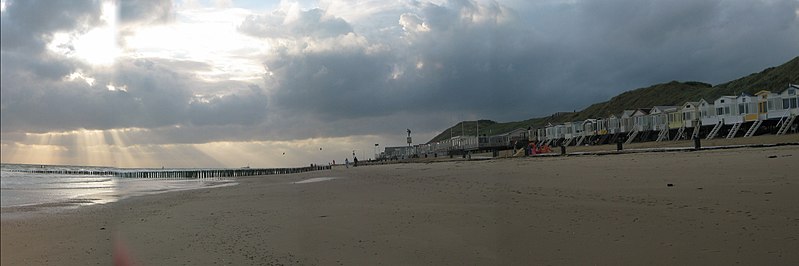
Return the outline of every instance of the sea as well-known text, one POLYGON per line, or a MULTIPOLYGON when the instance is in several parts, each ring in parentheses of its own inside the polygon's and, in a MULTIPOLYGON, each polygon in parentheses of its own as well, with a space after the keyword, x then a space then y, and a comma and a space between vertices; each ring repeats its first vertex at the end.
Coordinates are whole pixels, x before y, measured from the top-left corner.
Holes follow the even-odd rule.
MULTIPOLYGON (((104 167, 41 165, 11 164, 0 164, 0 206, 4 211, 18 207, 45 207, 50 206, 69 207, 108 203, 133 196, 160 193, 171 191, 235 185, 234 180, 227 178, 206 178, 200 179, 178 178, 130 178, 114 176, 110 173, 122 171, 126 172, 147 171, 152 169, 140 169, 104 167), (89 174, 74 174, 76 173, 91 173, 89 174)), ((158 170, 179 170, 166 168, 158 170)))

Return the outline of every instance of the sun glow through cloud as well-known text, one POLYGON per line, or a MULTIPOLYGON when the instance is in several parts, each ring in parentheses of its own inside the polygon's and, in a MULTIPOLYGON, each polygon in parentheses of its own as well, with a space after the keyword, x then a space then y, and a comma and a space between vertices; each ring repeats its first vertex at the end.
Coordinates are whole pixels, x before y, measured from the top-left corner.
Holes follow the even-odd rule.
POLYGON ((48 46, 49 50, 71 57, 76 57, 92 65, 96 65, 103 66, 112 65, 121 53, 121 50, 117 43, 118 41, 117 37, 118 9, 114 2, 109 1, 102 4, 102 11, 100 19, 103 23, 101 26, 90 29, 85 33, 77 32, 59 32, 54 34, 52 42, 48 46))
POLYGON ((233 8, 222 9, 192 8, 178 10, 176 22, 168 24, 144 28, 125 38, 127 47, 134 57, 149 58, 153 57, 187 61, 202 62, 210 65, 210 69, 197 72, 197 76, 206 81, 238 80, 243 81, 257 81, 263 78, 264 72, 263 63, 257 58, 269 50, 269 44, 263 41, 242 34, 237 30, 242 18, 252 13, 248 10, 233 8))
POLYGON ((336 138, 321 138, 287 141, 221 141, 193 144, 155 144, 137 143, 143 136, 152 133, 150 129, 134 128, 95 130, 84 129, 71 131, 40 133, 25 133, 22 140, 14 142, 5 141, 1 144, 3 161, 9 163, 25 163, 67 165, 81 165, 127 167, 240 167, 246 166, 257 167, 272 167, 303 166, 307 163, 326 164, 334 161, 341 162, 353 152, 360 158, 365 159, 374 158, 375 150, 374 146, 363 146, 363 143, 377 143, 386 141, 378 136, 342 137, 336 138))

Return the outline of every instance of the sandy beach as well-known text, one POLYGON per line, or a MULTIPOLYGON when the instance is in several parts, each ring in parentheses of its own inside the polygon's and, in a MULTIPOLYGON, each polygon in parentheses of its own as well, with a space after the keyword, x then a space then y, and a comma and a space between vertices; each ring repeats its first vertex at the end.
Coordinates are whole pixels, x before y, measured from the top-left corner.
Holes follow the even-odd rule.
POLYGON ((287 175, 239 178, 239 186, 183 191, 136 197, 109 204, 90 206, 52 214, 34 214, 25 219, 2 219, 2 265, 107 265, 113 262, 114 247, 126 251, 138 265, 265 265, 288 264, 317 265, 557 265, 569 264, 630 265, 706 264, 719 265, 799 265, 799 150, 799 146, 686 152, 667 152, 614 155, 500 159, 496 160, 379 165, 287 175))

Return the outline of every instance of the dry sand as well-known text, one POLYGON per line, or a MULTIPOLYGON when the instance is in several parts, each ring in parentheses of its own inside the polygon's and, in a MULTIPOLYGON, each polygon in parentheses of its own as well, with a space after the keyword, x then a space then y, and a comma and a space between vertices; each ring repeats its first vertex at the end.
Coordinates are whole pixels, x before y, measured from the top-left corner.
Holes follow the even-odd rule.
POLYGON ((136 197, 111 204, 85 207, 59 213, 2 221, 2 265, 107 265, 111 263, 114 243, 121 243, 140 265, 301 264, 342 265, 463 265, 628 264, 798 265, 799 257, 799 146, 776 147, 690 152, 668 152, 618 155, 512 159, 370 166, 290 175, 242 178, 237 186, 136 197), (311 178, 316 182, 294 183, 311 178))

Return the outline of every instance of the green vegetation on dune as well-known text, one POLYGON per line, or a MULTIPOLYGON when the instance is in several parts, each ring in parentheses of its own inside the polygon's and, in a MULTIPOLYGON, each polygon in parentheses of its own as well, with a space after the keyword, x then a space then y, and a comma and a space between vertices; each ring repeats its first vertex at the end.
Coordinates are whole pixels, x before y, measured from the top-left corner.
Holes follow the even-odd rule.
MULTIPOLYGON (((799 57, 796 57, 780 66, 768 68, 758 73, 754 73, 745 77, 714 86, 706 83, 692 81, 686 82, 673 81, 644 88, 635 89, 618 95, 607 101, 594 104, 578 112, 558 113, 548 116, 519 121, 498 123, 490 120, 479 120, 479 127, 480 135, 494 135, 506 133, 518 128, 526 128, 531 126, 535 128, 542 127, 549 123, 561 123, 571 121, 578 121, 593 118, 601 118, 608 117, 612 114, 618 114, 625 110, 641 108, 650 108, 654 106, 679 106, 688 101, 697 101, 704 99, 711 101, 723 95, 738 95, 742 93, 753 94, 762 90, 777 92, 784 90, 790 84, 799 84, 799 57)), ((448 139, 452 136, 474 136, 477 132, 477 123, 473 121, 465 121, 457 124, 445 130, 429 141, 434 142, 448 139)))

